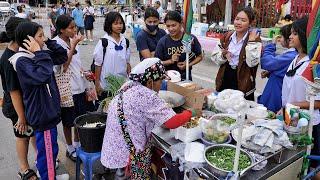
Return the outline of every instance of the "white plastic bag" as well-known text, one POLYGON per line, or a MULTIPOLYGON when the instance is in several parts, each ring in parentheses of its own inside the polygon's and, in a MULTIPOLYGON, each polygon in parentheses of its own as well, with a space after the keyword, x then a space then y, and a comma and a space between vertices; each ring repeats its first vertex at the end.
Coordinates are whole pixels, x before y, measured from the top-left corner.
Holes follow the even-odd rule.
POLYGON ((94 83, 87 80, 85 80, 86 82, 86 95, 87 101, 94 101, 98 100, 98 98, 95 87, 94 83))

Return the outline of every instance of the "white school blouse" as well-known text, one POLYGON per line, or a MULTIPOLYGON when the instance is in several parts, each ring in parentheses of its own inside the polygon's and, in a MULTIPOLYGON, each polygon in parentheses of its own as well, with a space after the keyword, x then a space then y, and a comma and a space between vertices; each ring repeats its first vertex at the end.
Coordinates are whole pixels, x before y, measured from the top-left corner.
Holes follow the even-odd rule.
MULTIPOLYGON (((77 45, 76 48, 77 54, 73 55, 72 58, 69 68, 71 71, 71 87, 72 93, 73 95, 83 93, 85 90, 86 89, 85 80, 83 76, 81 71, 83 70, 82 63, 80 57, 79 48, 77 45)), ((57 44, 61 45, 64 49, 66 49, 69 54, 69 52, 70 48, 64 40, 63 40, 58 36, 57 36, 53 39, 57 41, 57 44)))
MULTIPOLYGON (((283 80, 282 93, 282 104, 284 107, 287 103, 300 102, 306 101, 306 89, 307 85, 302 76, 302 74, 309 64, 310 60, 308 56, 303 57, 297 64, 297 62, 298 54, 290 64, 288 69, 287 72, 291 70, 300 65, 301 65, 296 71, 295 75, 291 77, 285 76, 283 80)), ((315 125, 319 124, 320 120, 320 117, 319 110, 315 110, 314 113, 314 120, 313 124, 315 125)), ((314 99, 319 100, 320 100, 320 96, 319 95, 314 99)))
POLYGON ((99 41, 95 48, 94 52, 93 57, 95 61, 95 65, 100 66, 102 65, 102 68, 100 78, 100 84, 102 88, 106 88, 107 87, 107 83, 105 79, 105 77, 109 74, 115 75, 122 76, 127 78, 127 63, 130 63, 130 48, 126 48, 126 40, 124 36, 125 35, 121 35, 119 43, 116 42, 112 37, 107 34, 102 37, 108 39, 108 45, 106 49, 106 53, 103 61, 103 51, 102 42, 100 39, 99 41), (120 45, 124 48, 121 50, 116 51, 115 48, 116 45, 120 46, 120 45))

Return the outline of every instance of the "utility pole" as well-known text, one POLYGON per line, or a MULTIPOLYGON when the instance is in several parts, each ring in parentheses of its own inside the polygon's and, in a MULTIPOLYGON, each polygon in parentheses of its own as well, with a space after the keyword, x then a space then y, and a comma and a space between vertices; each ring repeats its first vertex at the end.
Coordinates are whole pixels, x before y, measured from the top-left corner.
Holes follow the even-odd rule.
POLYGON ((171 0, 171 6, 172 10, 176 10, 176 0, 171 0))
POLYGON ((197 5, 196 3, 198 17, 198 22, 201 22, 201 1, 199 0, 197 0, 197 5))
POLYGON ((227 27, 228 24, 231 24, 231 20, 232 6, 232 0, 226 0, 225 13, 224 27, 227 27))

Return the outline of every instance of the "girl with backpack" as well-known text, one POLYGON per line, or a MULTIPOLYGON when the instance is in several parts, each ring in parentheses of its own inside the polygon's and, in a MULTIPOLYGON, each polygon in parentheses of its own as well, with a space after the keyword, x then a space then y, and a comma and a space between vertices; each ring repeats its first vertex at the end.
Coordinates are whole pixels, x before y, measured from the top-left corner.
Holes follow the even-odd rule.
POLYGON ((57 126, 60 122, 60 97, 53 71, 53 65, 57 65, 65 63, 67 59, 67 51, 55 42, 57 41, 50 40, 45 37, 42 26, 33 22, 23 22, 18 25, 15 35, 17 43, 20 47, 18 52, 9 59, 17 73, 23 95, 23 99, 25 110, 26 119, 35 132, 37 151, 37 161, 36 165, 40 175, 41 179, 59 179, 63 176, 69 176, 65 174, 56 177, 55 167, 56 159, 58 154, 57 131, 57 126))
POLYGON ((116 75, 124 77, 127 77, 131 70, 130 59, 130 53, 129 42, 123 34, 126 30, 124 21, 120 13, 116 12, 109 12, 106 16, 104 24, 104 31, 107 33, 101 39, 96 46, 93 54, 95 67, 95 78, 96 76, 95 85, 100 101, 105 98, 109 95, 103 89, 107 88, 107 83, 105 79, 106 75, 116 75))
POLYGON ((255 19, 254 13, 251 7, 246 7, 238 12, 238 13, 234 20, 235 32, 228 32, 221 40, 220 52, 213 53, 212 59, 216 64, 220 66, 216 79, 216 89, 219 93, 225 89, 230 89, 239 90, 243 92, 247 100, 254 100, 255 84, 256 74, 258 66, 260 60, 261 50, 261 42, 259 33, 255 30, 250 30, 251 26, 255 19))
POLYGON ((83 35, 77 35, 77 30, 75 22, 70 16, 66 15, 60 15, 57 19, 56 23, 57 31, 57 36, 53 39, 66 50, 68 54, 68 58, 67 62, 62 65, 55 67, 55 74, 61 98, 61 118, 63 126, 64 133, 66 141, 66 156, 70 159, 75 162, 76 160, 76 148, 80 147, 79 139, 78 134, 74 131, 74 141, 72 144, 72 129, 75 118, 81 115, 86 113, 86 98, 85 89, 86 89, 84 76, 83 78, 82 73, 82 64, 81 62, 78 44, 83 39, 83 35))

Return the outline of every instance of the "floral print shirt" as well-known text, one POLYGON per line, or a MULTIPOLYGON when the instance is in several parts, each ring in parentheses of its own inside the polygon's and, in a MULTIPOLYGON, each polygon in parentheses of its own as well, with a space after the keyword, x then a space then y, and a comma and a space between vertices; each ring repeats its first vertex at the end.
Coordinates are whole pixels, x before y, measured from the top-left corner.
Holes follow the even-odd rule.
MULTIPOLYGON (((160 126, 175 115, 175 112, 167 106, 165 102, 157 96, 156 92, 144 86, 139 83, 126 91, 123 95, 123 99, 124 103, 123 106, 125 118, 128 122, 128 131, 135 147, 138 152, 143 150, 150 136, 153 128, 160 126)), ((129 152, 126 146, 127 146, 123 136, 117 113, 117 108, 118 96, 116 96, 109 105, 107 122, 104 137, 101 157, 101 161, 104 166, 108 168, 122 168, 127 166, 129 159, 129 152)))

